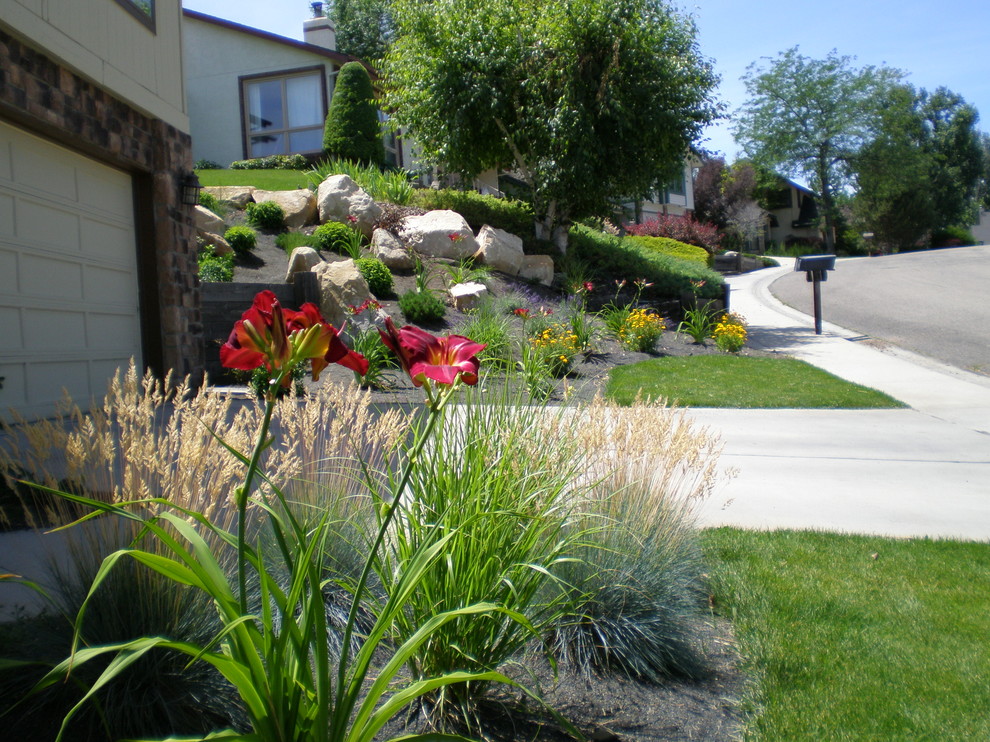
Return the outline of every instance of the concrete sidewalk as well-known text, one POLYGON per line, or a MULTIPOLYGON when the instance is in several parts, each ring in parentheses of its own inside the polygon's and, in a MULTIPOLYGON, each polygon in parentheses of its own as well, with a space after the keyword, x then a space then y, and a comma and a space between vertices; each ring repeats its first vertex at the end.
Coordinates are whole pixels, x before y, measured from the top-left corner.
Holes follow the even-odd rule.
POLYGON ((743 315, 749 324, 751 346, 800 358, 845 379, 884 391, 911 407, 899 410, 759 410, 693 409, 694 419, 721 435, 725 445, 722 464, 739 472, 698 509, 703 525, 732 525, 751 528, 807 528, 900 536, 928 536, 990 541, 990 380, 889 346, 876 348, 869 339, 825 322, 822 336, 815 336, 812 318, 777 302, 768 291, 771 282, 792 269, 790 265, 730 278, 732 309, 743 315))

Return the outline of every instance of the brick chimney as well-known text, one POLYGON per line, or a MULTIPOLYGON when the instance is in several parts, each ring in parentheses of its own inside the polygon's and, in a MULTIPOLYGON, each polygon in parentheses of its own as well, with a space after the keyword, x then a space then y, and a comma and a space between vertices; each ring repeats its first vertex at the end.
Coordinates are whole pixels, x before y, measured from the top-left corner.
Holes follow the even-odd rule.
POLYGON ((334 26, 330 19, 323 14, 322 8, 323 2, 313 2, 311 5, 314 17, 304 21, 303 27, 304 33, 304 42, 322 47, 336 52, 336 35, 334 26))

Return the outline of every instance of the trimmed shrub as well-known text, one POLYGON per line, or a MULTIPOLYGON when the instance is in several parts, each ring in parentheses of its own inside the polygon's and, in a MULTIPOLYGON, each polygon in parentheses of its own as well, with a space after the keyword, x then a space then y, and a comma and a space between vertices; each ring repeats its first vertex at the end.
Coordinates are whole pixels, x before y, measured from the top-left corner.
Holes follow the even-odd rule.
POLYGON ((445 316, 446 306, 433 292, 420 292, 410 291, 399 297, 398 304, 408 322, 415 324, 430 324, 438 322, 445 316))
POLYGON ((347 63, 340 69, 326 119, 324 132, 323 147, 328 156, 379 166, 384 163, 384 147, 373 86, 367 69, 357 61, 347 63))
POLYGON ((704 248, 708 253, 713 254, 719 250, 721 237, 715 225, 699 223, 689 216, 659 215, 641 224, 628 224, 624 227, 629 234, 639 236, 666 237, 688 244, 704 248))
POLYGON ((724 281, 721 275, 695 262, 682 260, 641 246, 628 239, 623 239, 581 226, 571 228, 568 256, 582 260, 595 267, 598 280, 608 285, 614 280, 642 278, 654 285, 648 291, 649 295, 659 298, 678 299, 683 292, 693 292, 692 281, 705 281, 704 285, 698 292, 699 298, 718 299, 722 297, 724 281))
POLYGON ((199 159, 194 164, 194 170, 204 170, 223 169, 223 166, 218 162, 207 159, 199 159))
POLYGON ((302 155, 297 154, 293 155, 272 155, 260 158, 256 158, 232 162, 229 169, 275 169, 302 170, 308 166, 308 160, 302 155))
POLYGON ((633 236, 626 238, 638 245, 650 250, 654 250, 660 253, 684 260, 696 262, 705 267, 710 267, 710 255, 705 249, 669 238, 645 236, 633 236))
POLYGON ((205 246, 200 252, 198 258, 198 274, 201 282, 229 282, 233 281, 234 265, 234 257, 232 253, 222 256, 216 255, 212 246, 205 246))
POLYGON ((530 205, 520 201, 484 195, 472 191, 420 189, 413 192, 411 205, 427 210, 449 209, 461 214, 476 233, 486 224, 513 234, 521 238, 528 249, 535 240, 534 229, 534 216, 530 205))
POLYGON ((284 224, 285 214, 281 206, 274 202, 269 201, 260 203, 248 203, 246 209, 246 215, 249 223, 259 228, 274 231, 281 230, 284 224))
POLYGON ((355 264, 360 272, 367 282, 370 290, 373 295, 380 298, 392 294, 393 278, 391 271, 381 260, 371 257, 363 257, 355 260, 355 264))
POLYGON ((953 247, 975 245, 976 241, 971 232, 965 228, 961 227, 948 227, 933 232, 931 239, 931 246, 936 248, 943 247, 953 247))
POLYGON ((234 226, 227 229, 224 234, 224 238, 238 255, 246 254, 256 247, 257 240, 257 236, 255 231, 249 227, 243 226, 234 226))
POLYGON ((348 240, 351 228, 340 222, 328 222, 321 225, 314 230, 313 237, 313 244, 318 250, 329 251, 338 251, 336 246, 339 242, 348 240))

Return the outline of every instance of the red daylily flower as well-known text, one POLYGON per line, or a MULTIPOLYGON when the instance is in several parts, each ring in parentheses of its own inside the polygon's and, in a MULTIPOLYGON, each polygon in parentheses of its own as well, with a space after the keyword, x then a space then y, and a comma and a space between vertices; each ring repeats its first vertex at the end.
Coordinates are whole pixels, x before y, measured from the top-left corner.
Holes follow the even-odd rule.
POLYGON ((513 310, 514 314, 524 319, 528 319, 531 315, 531 311, 527 308, 517 308, 513 310))
POLYGON ((476 356, 486 347, 460 335, 436 337, 416 327, 408 325, 398 330, 389 317, 385 320, 386 330, 379 330, 384 344, 396 354, 403 368, 417 388, 432 381, 449 387, 459 380, 469 385, 477 384, 480 364, 476 356))
MULTIPOLYGON (((252 305, 235 324, 229 339, 220 349, 220 361, 225 367, 242 370, 253 370, 263 365, 273 374, 302 361, 310 360, 312 377, 315 382, 322 371, 331 363, 337 363, 362 374, 367 373, 368 363, 364 357, 348 349, 340 339, 337 330, 326 322, 315 305, 306 302, 299 311, 283 309, 272 291, 263 291, 257 294, 252 305)), ((291 375, 286 373, 281 383, 287 387, 291 384, 291 375)))

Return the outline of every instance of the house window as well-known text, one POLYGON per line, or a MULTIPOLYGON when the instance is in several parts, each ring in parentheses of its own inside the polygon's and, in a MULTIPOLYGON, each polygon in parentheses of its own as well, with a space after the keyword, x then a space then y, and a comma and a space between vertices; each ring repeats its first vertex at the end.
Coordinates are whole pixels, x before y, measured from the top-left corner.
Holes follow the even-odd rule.
POLYGON ((383 140, 385 156, 385 166, 397 168, 402 166, 401 154, 399 141, 395 130, 391 129, 387 126, 388 118, 387 114, 379 110, 378 117, 383 135, 383 140))
POLYGON ((154 32, 155 30, 155 0, 116 0, 117 3, 132 15, 147 26, 154 32))
POLYGON ((324 121, 327 109, 324 67, 315 67, 283 73, 277 76, 257 76, 241 78, 245 157, 254 158, 280 154, 308 154, 322 151, 324 121))

